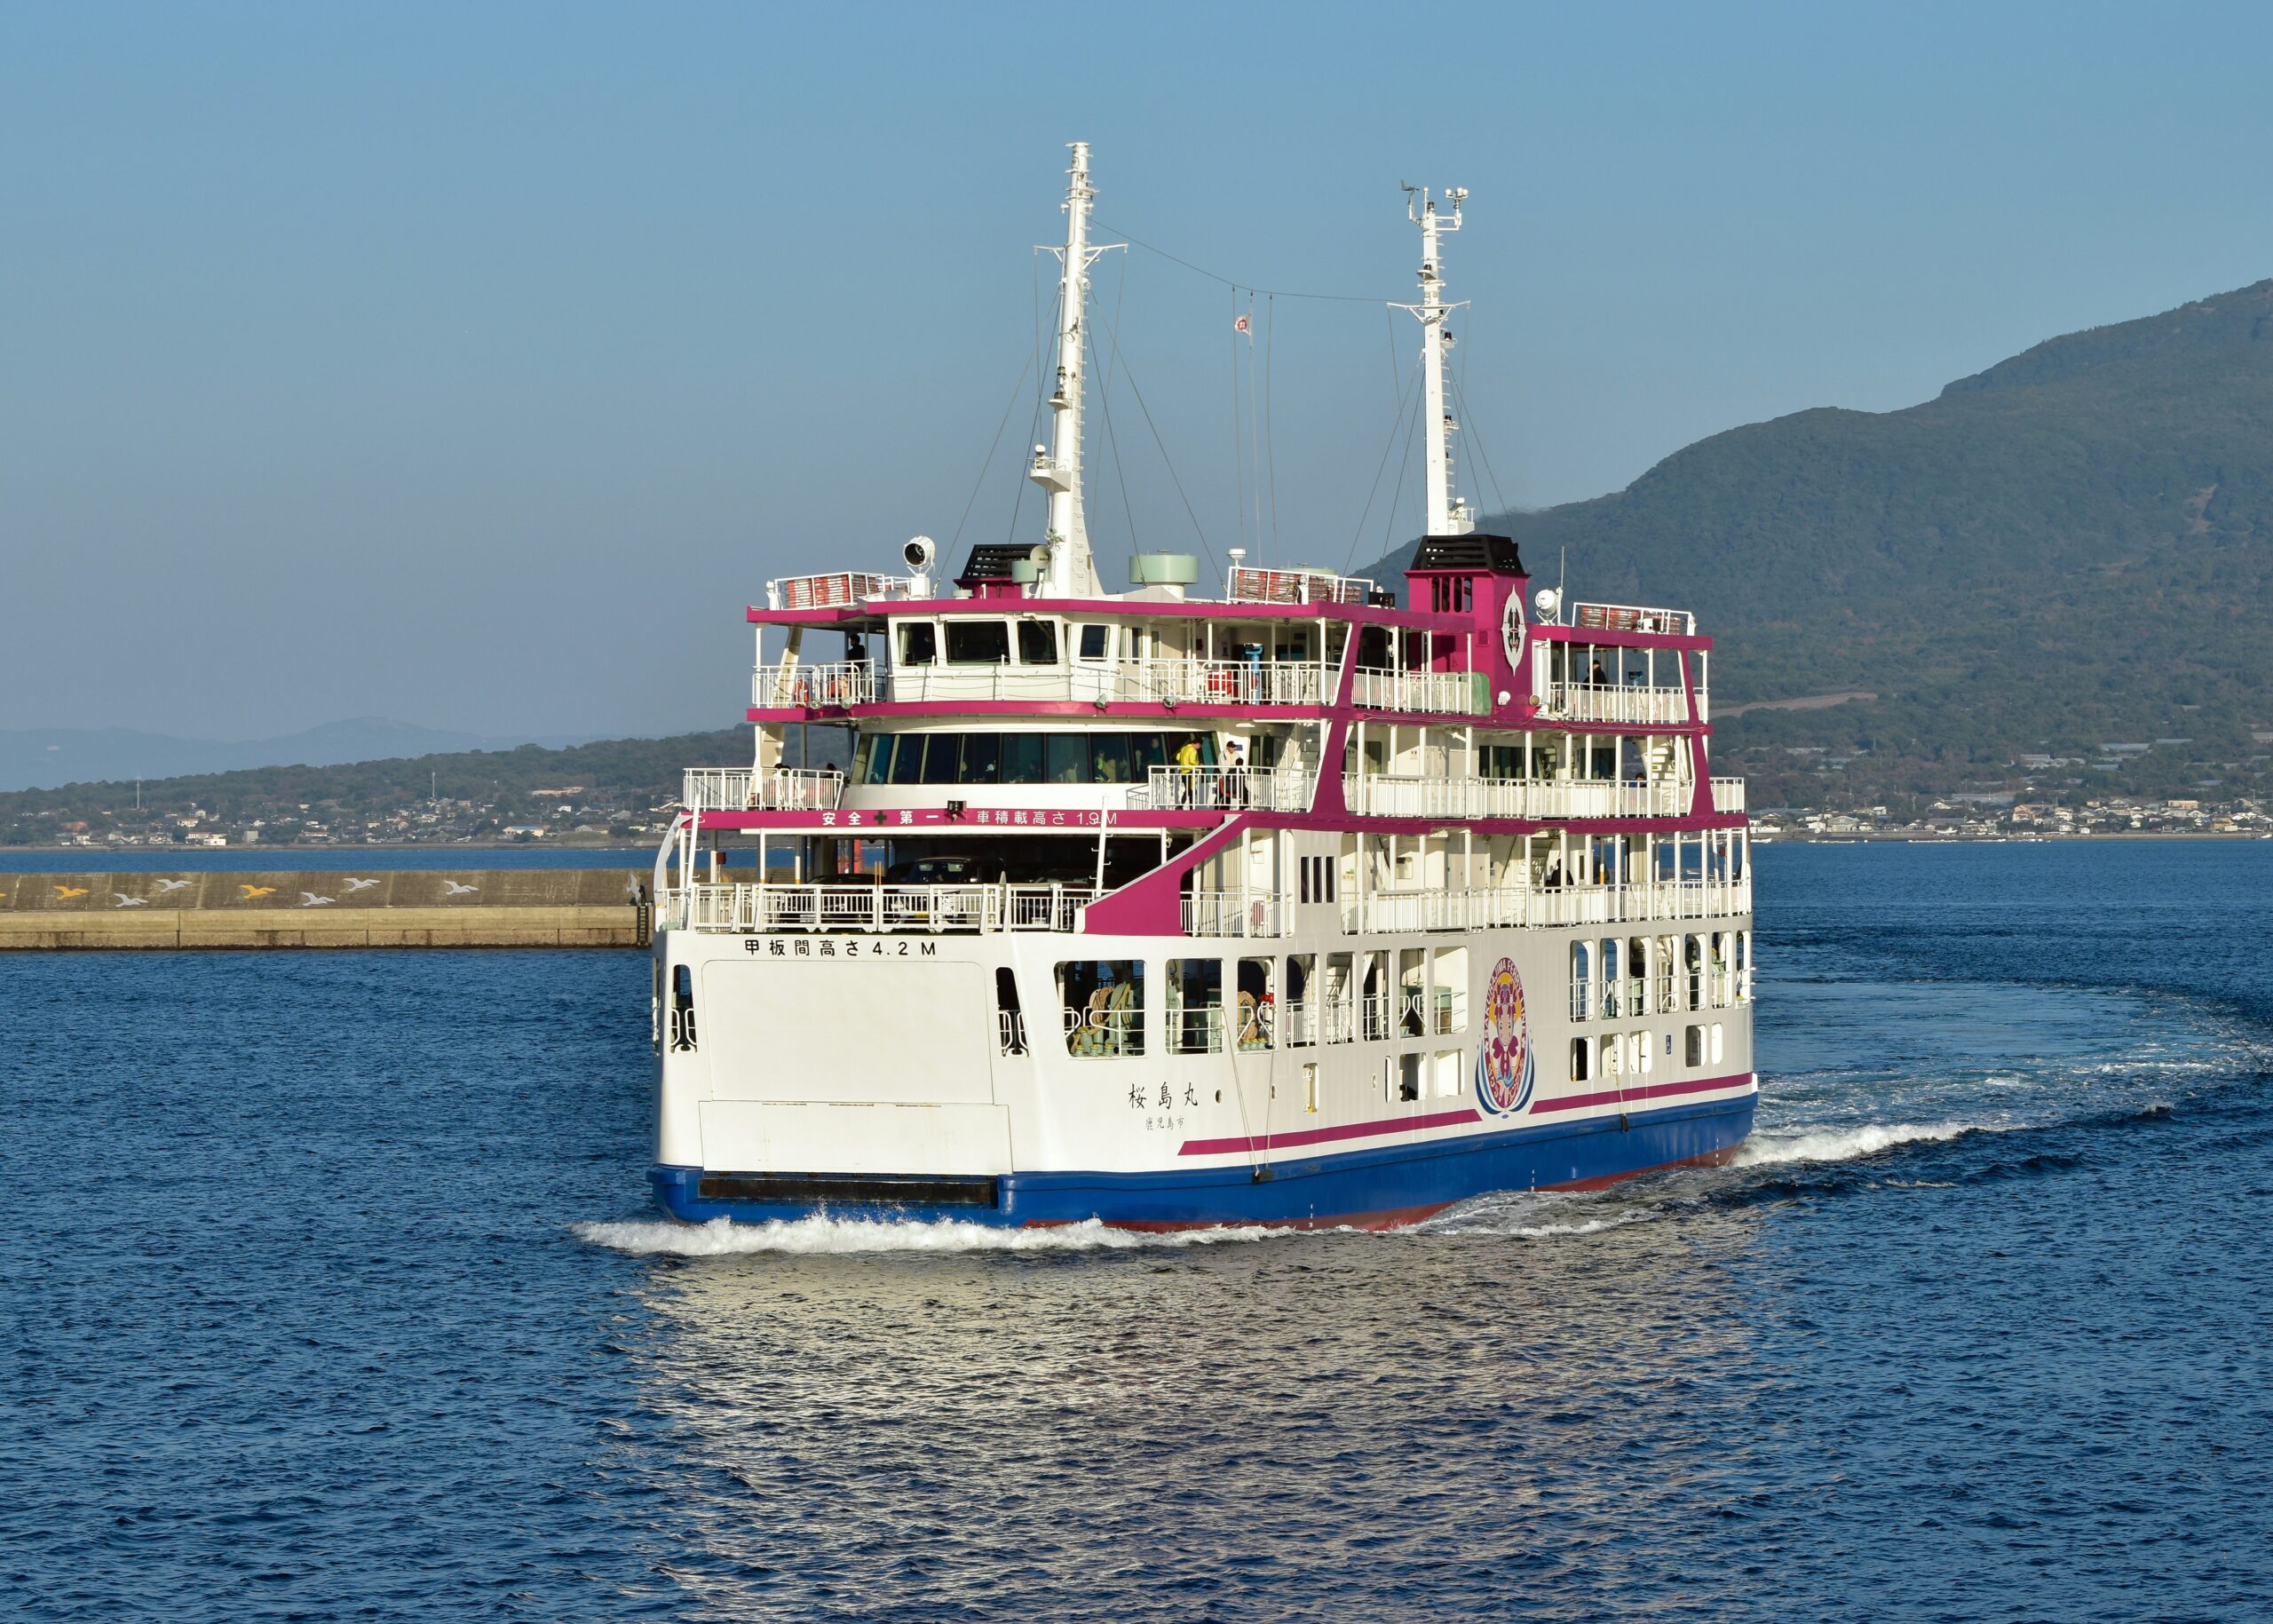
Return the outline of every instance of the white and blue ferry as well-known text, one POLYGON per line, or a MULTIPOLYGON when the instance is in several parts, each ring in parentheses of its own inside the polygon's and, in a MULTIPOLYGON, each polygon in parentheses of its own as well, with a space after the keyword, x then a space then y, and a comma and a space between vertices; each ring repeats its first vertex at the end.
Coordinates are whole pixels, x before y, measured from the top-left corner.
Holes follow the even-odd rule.
POLYGON ((1321 569, 1232 566, 1210 598, 1190 556, 1140 554, 1125 592, 1101 588, 1084 533, 1081 459, 1091 190, 1087 146, 1073 147, 1050 436, 1028 471, 1047 495, 1046 528, 1033 546, 977 546, 953 574, 918 537, 894 574, 838 571, 773 581, 747 618, 757 631, 752 766, 688 771, 679 816, 656 861, 653 1018, 659 1081, 654 1192, 676 1218, 763 1221, 828 1213, 1026 1225, 1098 1220, 1119 1226, 1402 1224, 1484 1192, 1586 1188, 1648 1169, 1731 1157, 1754 1118, 1751 884, 1742 781, 1709 775, 1708 640, 1682 610, 1577 602, 1532 586, 1512 541, 1477 531, 1453 486, 1442 371, 1450 341, 1440 250, 1467 194, 1418 194, 1407 212, 1420 228, 1427 534, 1399 589, 1321 569), (791 725, 849 732, 849 772, 790 765, 783 749, 791 725))

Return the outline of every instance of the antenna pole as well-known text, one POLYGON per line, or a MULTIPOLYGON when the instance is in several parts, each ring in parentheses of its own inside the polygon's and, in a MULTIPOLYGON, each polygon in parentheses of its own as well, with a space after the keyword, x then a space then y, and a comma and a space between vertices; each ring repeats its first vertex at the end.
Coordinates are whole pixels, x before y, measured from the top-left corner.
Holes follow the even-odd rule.
POLYGON ((1447 219, 1427 188, 1407 187, 1408 219, 1421 227, 1423 257, 1418 277, 1422 299, 1418 305, 1399 305, 1419 319, 1423 328, 1423 407, 1427 432, 1424 535, 1461 535, 1474 529, 1473 516, 1465 501, 1452 495, 1452 459, 1448 441, 1457 426, 1445 406, 1444 363, 1454 340, 1444 323, 1453 305, 1444 303, 1440 236, 1460 230, 1466 188, 1446 188, 1443 196, 1452 208, 1447 219))
POLYGON ((1089 239, 1089 216, 1095 192, 1089 182, 1089 147, 1087 142, 1074 142, 1066 200, 1067 232, 1065 247, 1055 250, 1062 264, 1055 392, 1049 401, 1053 416, 1051 447, 1036 447, 1029 476, 1048 493, 1046 543, 1051 555, 1041 595, 1057 597, 1096 596, 1099 590, 1087 537, 1081 487, 1084 324, 1089 266, 1106 250, 1091 248, 1089 239))

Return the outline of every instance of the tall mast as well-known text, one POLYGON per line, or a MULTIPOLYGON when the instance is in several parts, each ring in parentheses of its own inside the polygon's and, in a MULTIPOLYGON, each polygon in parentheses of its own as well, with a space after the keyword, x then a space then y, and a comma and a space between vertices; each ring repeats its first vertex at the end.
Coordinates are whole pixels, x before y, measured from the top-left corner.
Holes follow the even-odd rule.
POLYGON ((1448 220, 1441 214, 1428 188, 1407 187, 1408 218, 1421 227, 1423 251, 1419 280, 1422 300, 1417 305, 1399 305, 1417 317, 1423 328, 1422 360, 1427 445, 1424 535, 1462 535, 1475 528, 1472 513, 1465 501, 1452 495, 1452 460, 1448 441, 1457 426, 1445 407, 1443 365, 1454 340, 1444 323, 1450 311, 1461 306, 1444 303, 1440 234, 1459 231, 1467 188, 1446 188, 1444 194, 1452 210, 1448 220))
POLYGON ((1075 141, 1066 199, 1067 233, 1064 248, 1048 248, 1062 259, 1056 384, 1049 403, 1053 414, 1051 446, 1035 448, 1029 476, 1048 493, 1046 544, 1050 557, 1040 590, 1046 597, 1097 596, 1099 587, 1087 538, 1081 486, 1081 456, 1086 298, 1089 268, 1099 256, 1120 244, 1092 248, 1088 238, 1094 189, 1089 182, 1089 144, 1075 141))

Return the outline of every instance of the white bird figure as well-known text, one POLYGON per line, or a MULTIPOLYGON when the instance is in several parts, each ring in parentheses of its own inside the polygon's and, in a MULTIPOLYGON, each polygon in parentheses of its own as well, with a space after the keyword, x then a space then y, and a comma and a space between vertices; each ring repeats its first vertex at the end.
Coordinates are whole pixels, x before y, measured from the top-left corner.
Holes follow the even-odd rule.
POLYGON ((148 898, 118 895, 114 898, 115 904, 121 907, 132 907, 147 906, 148 898))
POLYGON ((303 891, 302 894, 304 900, 300 906, 304 907, 312 907, 330 905, 337 901, 334 898, 328 896, 321 896, 311 891, 303 891))
POLYGON ((443 882, 443 895, 447 896, 456 896, 471 894, 477 892, 479 887, 463 883, 446 878, 443 882))
POLYGON ((373 878, 349 878, 345 881, 345 889, 352 893, 379 885, 380 882, 373 878))
POLYGON ((187 887, 193 883, 186 879, 171 878, 158 878, 154 883, 158 894, 169 894, 175 891, 187 887))

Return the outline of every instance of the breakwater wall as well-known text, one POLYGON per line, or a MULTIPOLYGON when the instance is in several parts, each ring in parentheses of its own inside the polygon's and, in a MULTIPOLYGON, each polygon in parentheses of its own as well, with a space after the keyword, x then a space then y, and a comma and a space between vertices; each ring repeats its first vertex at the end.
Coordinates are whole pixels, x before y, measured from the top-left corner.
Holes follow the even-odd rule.
POLYGON ((650 873, 622 869, 392 870, 350 871, 0 874, 0 950, 440 947, 630 947, 647 945, 653 923, 642 892, 650 873))

